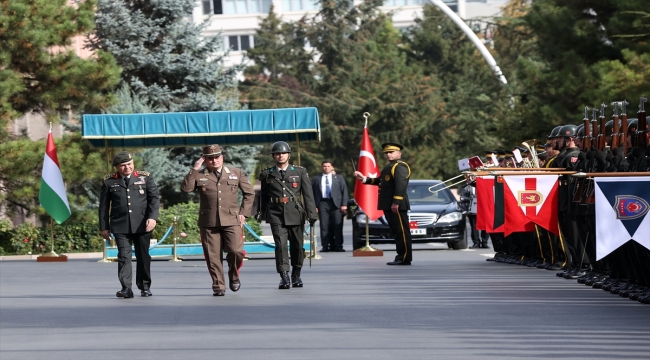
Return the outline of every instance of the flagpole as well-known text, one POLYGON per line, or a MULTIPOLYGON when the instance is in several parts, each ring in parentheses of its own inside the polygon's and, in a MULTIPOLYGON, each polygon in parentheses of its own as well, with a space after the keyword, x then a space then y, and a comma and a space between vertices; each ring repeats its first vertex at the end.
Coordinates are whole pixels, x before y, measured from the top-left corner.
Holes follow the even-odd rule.
POLYGON ((37 262, 67 262, 67 255, 59 255, 54 252, 54 244, 53 223, 53 219, 54 218, 50 217, 50 232, 51 248, 51 252, 43 254, 37 257, 37 262))

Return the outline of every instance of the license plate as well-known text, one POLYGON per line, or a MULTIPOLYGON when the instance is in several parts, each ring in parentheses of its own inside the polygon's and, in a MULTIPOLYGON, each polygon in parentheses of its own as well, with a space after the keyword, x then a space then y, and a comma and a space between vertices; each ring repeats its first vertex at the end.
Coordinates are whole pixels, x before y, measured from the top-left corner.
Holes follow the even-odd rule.
POLYGON ((426 235, 426 229, 421 229, 417 228, 419 229, 410 229, 411 234, 414 235, 426 235))

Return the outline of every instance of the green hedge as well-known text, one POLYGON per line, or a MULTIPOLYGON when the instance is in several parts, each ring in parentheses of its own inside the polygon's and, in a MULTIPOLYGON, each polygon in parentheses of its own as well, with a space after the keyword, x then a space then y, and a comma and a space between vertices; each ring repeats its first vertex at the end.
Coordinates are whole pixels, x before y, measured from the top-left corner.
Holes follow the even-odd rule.
MULTIPOLYGON (((0 255, 29 254, 39 254, 49 252, 51 248, 50 227, 38 228, 29 222, 13 227, 10 221, 0 220, 0 255)), ((103 244, 99 232, 98 219, 92 221, 82 221, 71 223, 67 222, 61 225, 54 225, 54 251, 58 253, 87 252, 101 252, 103 244)), ((177 243, 201 243, 197 225, 198 219, 199 205, 195 203, 186 203, 176 205, 165 209, 161 209, 157 225, 153 232, 153 238, 160 239, 173 223, 175 216, 178 222, 178 238, 177 243), (182 238, 181 233, 185 233, 187 235, 182 238)), ((258 235, 262 235, 262 227, 251 217, 246 221, 258 235)), ((246 241, 256 241, 254 237, 246 231, 246 241)), ((172 234, 164 243, 172 244, 174 235, 172 234)))

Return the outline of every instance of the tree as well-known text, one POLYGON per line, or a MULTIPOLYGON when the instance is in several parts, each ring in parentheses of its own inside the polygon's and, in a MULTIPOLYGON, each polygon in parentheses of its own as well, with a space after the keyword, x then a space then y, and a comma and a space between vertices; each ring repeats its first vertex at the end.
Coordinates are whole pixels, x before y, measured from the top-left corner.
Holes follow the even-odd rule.
POLYGON ((208 20, 197 26, 188 19, 195 5, 195 0, 136 0, 132 1, 120 0, 99 0, 96 19, 96 32, 89 40, 89 46, 94 49, 102 49, 112 54, 123 69, 121 80, 125 83, 147 103, 160 112, 227 110, 237 108, 236 73, 239 67, 226 68, 223 64, 224 57, 221 36, 203 37, 200 32, 209 24, 208 20))
POLYGON ((93 23, 95 0, 80 1, 75 7, 67 5, 67 0, 1 0, 0 5, 0 44, 0 110, 0 138, 4 139, 7 135, 4 131, 8 122, 30 111, 39 112, 55 118, 58 111, 77 110, 86 107, 102 108, 110 104, 110 96, 106 96, 106 91, 112 89, 119 80, 119 70, 111 55, 103 51, 96 51, 94 56, 84 60, 67 48, 74 37, 88 33, 93 29, 93 23))

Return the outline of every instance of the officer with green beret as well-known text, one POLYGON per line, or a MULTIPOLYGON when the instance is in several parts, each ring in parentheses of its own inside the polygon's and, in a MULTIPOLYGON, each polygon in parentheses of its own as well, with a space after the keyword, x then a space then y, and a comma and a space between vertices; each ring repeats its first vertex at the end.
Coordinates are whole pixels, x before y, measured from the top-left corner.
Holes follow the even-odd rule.
POLYGON ((366 177, 359 171, 354 171, 354 176, 361 180, 365 184, 379 186, 378 205, 378 210, 382 210, 387 221, 395 238, 397 255, 394 261, 386 263, 389 265, 411 265, 412 257, 412 241, 409 224, 408 211, 410 208, 409 200, 407 194, 407 189, 411 172, 409 165, 405 162, 401 160, 401 151, 404 147, 398 143, 391 142, 382 144, 383 151, 390 164, 383 168, 379 178, 374 178, 366 177))
POLYGON ((123 150, 114 156, 112 164, 116 169, 116 173, 106 176, 103 180, 100 193, 99 216, 99 223, 101 235, 104 239, 109 239, 111 233, 113 234, 118 248, 118 275, 122 288, 115 296, 122 298, 133 298, 132 285, 132 246, 134 246, 137 261, 136 284, 141 291, 143 297, 152 296, 150 289, 151 283, 149 246, 152 232, 157 222, 160 202, 158 189, 150 173, 143 171, 134 171, 132 153, 123 150))

